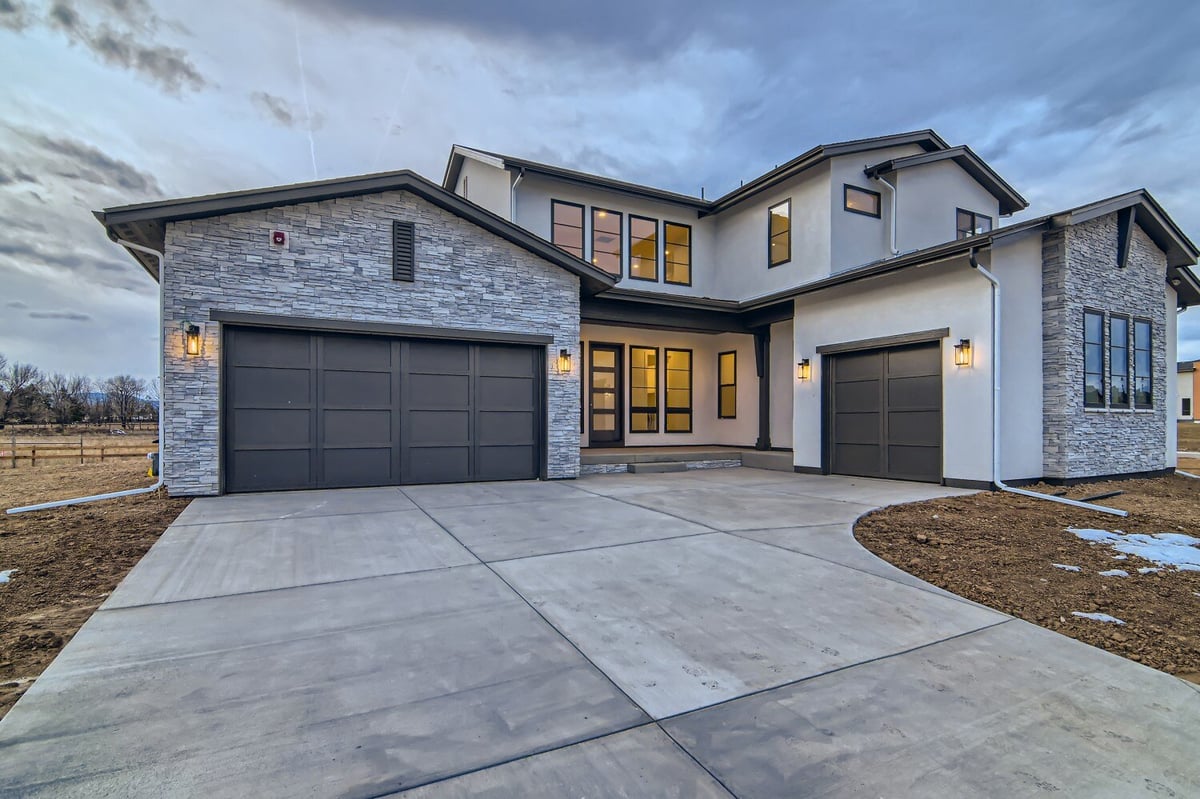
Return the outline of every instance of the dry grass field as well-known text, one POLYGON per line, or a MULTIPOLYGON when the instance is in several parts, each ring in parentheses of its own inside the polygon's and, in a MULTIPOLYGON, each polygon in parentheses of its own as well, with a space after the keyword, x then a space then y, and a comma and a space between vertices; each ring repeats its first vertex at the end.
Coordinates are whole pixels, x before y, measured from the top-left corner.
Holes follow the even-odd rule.
POLYGON ((82 432, 48 433, 34 429, 15 429, 11 426, 0 432, 0 469, 42 468, 47 466, 107 461, 117 458, 144 458, 146 454, 157 450, 157 430, 131 430, 123 434, 111 434, 105 430, 92 428, 82 432))

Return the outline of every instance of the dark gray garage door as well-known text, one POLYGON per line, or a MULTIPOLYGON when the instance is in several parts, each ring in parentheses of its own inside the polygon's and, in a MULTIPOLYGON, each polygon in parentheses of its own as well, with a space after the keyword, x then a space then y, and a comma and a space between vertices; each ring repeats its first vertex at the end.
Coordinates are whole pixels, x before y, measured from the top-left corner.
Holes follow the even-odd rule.
POLYGON ((830 443, 832 472, 843 474, 937 482, 941 480, 942 398, 940 343, 933 343, 831 356, 830 443))
POLYGON ((537 478, 541 468, 542 413, 541 354, 536 347, 399 339, 229 327, 225 335, 224 460, 227 492, 537 478))

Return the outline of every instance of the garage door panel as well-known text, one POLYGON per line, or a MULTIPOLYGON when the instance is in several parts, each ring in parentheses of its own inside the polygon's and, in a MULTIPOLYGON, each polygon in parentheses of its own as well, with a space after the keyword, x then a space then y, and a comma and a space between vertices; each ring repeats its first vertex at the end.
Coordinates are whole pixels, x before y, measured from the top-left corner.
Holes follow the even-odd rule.
POLYGON ((406 371, 410 373, 420 373, 441 374, 456 373, 467 374, 470 369, 470 345, 464 343, 446 342, 429 342, 413 341, 408 343, 406 357, 407 362, 406 371))
POLYGON ((836 388, 838 403, 837 407, 839 412, 866 412, 877 411, 880 403, 880 380, 846 382, 838 381, 836 388))
POLYGON ((936 346, 923 345, 918 347, 899 348, 888 351, 888 372, 891 377, 924 376, 940 376, 940 347, 936 346))
POLYGON ((392 351, 393 343, 391 339, 379 338, 337 336, 324 336, 323 341, 323 368, 329 370, 392 372, 393 365, 392 351))
POLYGON ((313 487, 310 477, 310 449, 291 450, 249 450, 233 452, 229 461, 227 478, 239 491, 264 491, 313 487))
POLYGON ((324 472, 322 484, 328 487, 344 487, 394 484, 398 481, 393 473, 391 447, 382 448, 362 448, 326 449, 323 454, 323 466, 324 472))
POLYGON ((880 451, 878 446, 870 445, 839 444, 835 447, 834 456, 834 471, 844 474, 875 476, 880 474, 880 451))
POLYGON ((888 382, 888 404, 890 409, 918 409, 941 408, 941 376, 921 376, 919 377, 891 378, 888 382))
POLYGON ((487 446, 496 444, 515 445, 513 444, 532 445, 536 439, 535 419, 531 412, 487 412, 479 412, 477 419, 477 438, 480 446, 487 446))
POLYGON ((404 382, 407 392, 407 401, 410 408, 416 410, 433 410, 437 409, 466 410, 471 406, 471 381, 469 375, 439 375, 418 373, 405 375, 404 382))
POLYGON ((289 367, 307 368, 312 360, 311 337, 307 334, 284 331, 237 329, 231 333, 228 361, 230 365, 280 368, 289 367))
POLYGON ((229 370, 229 401, 233 407, 271 408, 308 407, 311 401, 311 371, 307 369, 260 368, 236 366, 229 370))
POLYGON ((528 410, 531 406, 534 390, 534 380, 522 377, 493 377, 482 376, 478 378, 480 408, 491 410, 528 410))
POLYGON ((406 431, 410 445, 464 445, 469 443, 470 415, 469 411, 413 411, 408 414, 408 426, 406 431))
POLYGON ((481 376, 514 377, 521 377, 532 378, 535 373, 534 359, 533 352, 529 348, 482 346, 479 349, 479 364, 478 371, 481 376))
POLYGON ((392 377, 391 373, 367 372, 325 371, 322 377, 323 406, 352 409, 357 408, 389 408, 392 403, 392 377))
POLYGON ((881 353, 855 353, 837 356, 836 380, 878 379, 880 373, 881 353))
POLYGON ((937 447, 940 439, 941 427, 941 412, 935 411, 893 411, 888 413, 888 443, 895 444, 930 446, 937 447))
POLYGON ((470 447, 413 447, 408 450, 409 462, 405 477, 405 483, 461 482, 471 479, 470 462, 470 447))
POLYGON ((489 480, 524 479, 529 474, 537 470, 537 455, 536 448, 532 446, 489 446, 479 448, 478 461, 478 472, 488 475, 489 480))
POLYGON ((838 433, 837 442, 851 444, 868 444, 877 445, 881 443, 880 415, 876 413, 838 413, 836 419, 838 433))
POLYGON ((940 447, 926 447, 893 445, 888 447, 889 455, 889 475, 901 479, 928 480, 930 474, 940 474, 941 468, 941 458, 940 447))
POLYGON ((329 446, 365 445, 384 446, 391 446, 393 417, 391 410, 325 410, 323 414, 323 434, 322 445, 329 446))
POLYGON ((263 409, 234 409, 227 418, 233 438, 244 448, 269 447, 308 448, 311 444, 311 412, 305 409, 293 410, 263 409))

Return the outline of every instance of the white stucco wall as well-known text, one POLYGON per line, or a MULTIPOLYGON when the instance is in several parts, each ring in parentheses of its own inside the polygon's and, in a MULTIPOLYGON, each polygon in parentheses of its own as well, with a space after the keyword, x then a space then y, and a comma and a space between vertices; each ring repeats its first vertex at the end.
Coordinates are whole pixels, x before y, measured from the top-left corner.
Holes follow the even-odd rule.
POLYGON ((864 152, 830 159, 830 191, 829 195, 831 248, 831 273, 884 258, 890 254, 890 197, 888 189, 878 180, 869 179, 864 173, 865 168, 888 160, 924 153, 920 145, 908 145, 864 152), (850 185, 879 193, 881 197, 881 217, 877 218, 846 211, 844 207, 844 185, 850 185))
POLYGON ((516 223, 547 240, 551 240, 551 200, 559 200, 585 205, 584 224, 585 261, 591 258, 591 207, 622 212, 622 278, 618 285, 622 288, 655 291, 686 296, 715 296, 712 278, 714 263, 713 218, 699 219, 695 209, 681 205, 638 198, 618 192, 592 188, 565 181, 527 173, 516 189, 516 223), (659 220, 660 258, 657 282, 629 278, 628 251, 629 216, 631 214, 659 220), (661 259, 663 221, 689 225, 692 230, 692 286, 664 283, 664 265, 661 259))
POLYGON ((818 346, 948 327, 950 332, 942 347, 943 387, 943 476, 948 479, 988 482, 991 478, 991 390, 990 297, 988 284, 962 259, 801 297, 796 300, 795 325, 795 359, 810 358, 813 364, 812 380, 796 382, 794 422, 794 464, 814 468, 821 467, 822 358, 815 354, 818 346), (966 337, 972 341, 973 363, 969 368, 954 366, 952 343, 966 337))
POLYGON ((463 196, 474 204, 481 206, 505 219, 510 219, 511 190, 510 175, 507 170, 489 165, 469 157, 463 159, 463 163, 455 190, 456 194, 463 196))
MULTIPOLYGON (((758 400, 753 337, 742 334, 722 334, 712 335, 585 324, 580 327, 585 355, 584 382, 584 405, 586 417, 587 391, 590 387, 590 346, 592 342, 624 345, 621 381, 624 389, 622 428, 625 446, 672 446, 716 444, 753 447, 758 434, 758 400), (691 349, 693 353, 693 429, 691 433, 629 433, 630 380, 629 375, 629 346, 659 347, 659 429, 665 429, 665 355, 660 351, 665 348, 691 349), (717 355, 727 351, 737 351, 737 414, 735 419, 717 419, 717 355)), ((589 446, 587 423, 581 438, 581 446, 589 446)))
POLYGON ((1174 407, 1179 420, 1191 420, 1196 418, 1196 414, 1194 390, 1194 372, 1177 372, 1175 381, 1176 385, 1174 401, 1174 407), (1182 411, 1182 401, 1185 397, 1192 400, 1191 412, 1185 415, 1182 411))
POLYGON ((829 272, 830 241, 829 226, 829 170, 827 164, 821 164, 716 216, 716 256, 719 265, 711 296, 724 299, 745 300, 782 290, 827 276, 829 272), (791 261, 768 268, 768 208, 791 198, 791 261))
POLYGON ((796 380, 796 360, 794 356, 794 323, 790 320, 771 325, 770 373, 770 435, 772 448, 791 448, 793 444, 793 405, 796 380))
MULTIPOLYGON (((1172 415, 1178 416, 1180 409, 1181 383, 1176 379, 1171 379, 1171 373, 1175 370, 1178 348, 1178 334, 1177 293, 1168 283, 1165 295, 1166 309, 1165 326, 1168 378, 1165 382, 1167 416, 1165 453, 1166 467, 1176 467, 1178 462, 1178 427, 1172 415)), ((1188 390, 1190 395, 1192 373, 1184 373, 1189 379, 1188 390)))
POLYGON ((991 216, 993 228, 1000 227, 999 202, 951 159, 901 170, 896 176, 898 212, 897 244, 900 251, 905 252, 955 240, 956 236, 956 208, 991 216))
MULTIPOLYGON (((1042 268, 1041 253, 1042 239, 1040 231, 1015 240, 1005 240, 980 257, 985 262, 990 255, 991 270, 1001 282, 1001 478, 1005 480, 1040 478, 1043 473, 1043 453, 1042 268)), ((981 275, 976 280, 988 285, 981 275)))

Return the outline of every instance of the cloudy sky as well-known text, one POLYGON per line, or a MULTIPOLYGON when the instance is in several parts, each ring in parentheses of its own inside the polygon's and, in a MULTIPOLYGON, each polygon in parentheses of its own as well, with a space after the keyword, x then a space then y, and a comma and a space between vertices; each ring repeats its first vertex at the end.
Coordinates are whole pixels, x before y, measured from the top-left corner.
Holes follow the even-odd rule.
MULTIPOLYGON (((60 372, 155 374, 157 287, 135 262, 106 239, 90 210, 118 204, 402 168, 440 179, 451 143, 463 143, 691 193, 720 194, 817 144, 930 126, 953 143, 968 143, 1032 202, 1024 218, 1145 186, 1194 240, 1200 240, 1200 7, 1191 2, 879 2, 847 4, 697 0, 579 2, 550 0, 388 2, 384 0, 177 0, 0 0, 0 256, 0 354, 60 372)), ((1183 315, 1180 358, 1200 358, 1199 309, 1183 315)))

